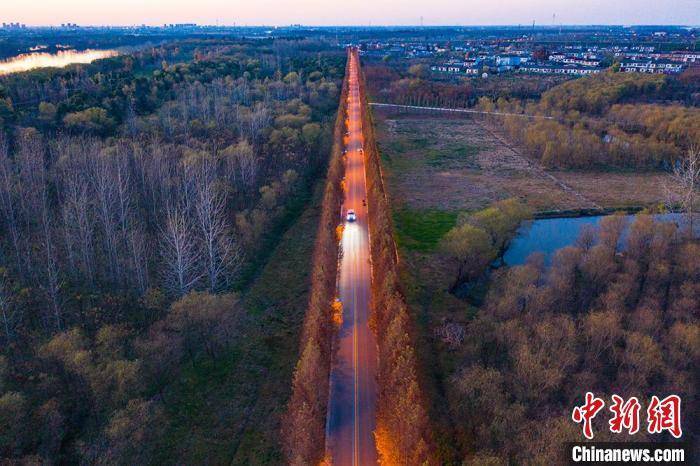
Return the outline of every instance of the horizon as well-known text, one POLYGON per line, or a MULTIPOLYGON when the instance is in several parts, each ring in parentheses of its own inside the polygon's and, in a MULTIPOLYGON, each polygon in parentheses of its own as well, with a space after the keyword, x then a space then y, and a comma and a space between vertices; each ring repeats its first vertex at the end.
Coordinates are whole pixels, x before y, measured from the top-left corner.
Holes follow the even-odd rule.
POLYGON ((64 25, 68 24, 83 28, 133 28, 138 27, 161 28, 172 25, 179 26, 191 25, 195 27, 206 28, 316 28, 324 29, 341 28, 375 29, 386 28, 408 28, 423 29, 446 28, 525 28, 530 29, 534 28, 548 29, 571 28, 586 28, 613 27, 632 28, 669 27, 685 29, 695 29, 700 28, 700 23, 695 24, 667 23, 572 23, 550 24, 504 23, 479 24, 475 23, 453 24, 415 24, 411 23, 393 24, 324 24, 302 23, 278 24, 259 23, 251 24, 224 23, 215 24, 191 22, 186 21, 155 23, 118 23, 110 24, 69 22, 50 24, 46 23, 38 24, 27 23, 20 21, 4 21, 5 24, 21 24, 29 28, 60 28, 64 25))
POLYGON ((0 22, 19 23, 34 27, 53 27, 67 22, 87 27, 105 27, 160 26, 165 24, 194 23, 204 26, 237 27, 286 27, 299 24, 309 27, 398 27, 419 26, 428 27, 451 26, 457 27, 502 26, 528 26, 535 22, 535 26, 636 26, 657 25, 694 27, 700 24, 700 0, 673 0, 666 2, 651 0, 620 0, 614 4, 601 0, 581 0, 567 4, 557 0, 494 0, 487 2, 480 0, 465 0, 458 5, 448 0, 435 0, 428 6, 417 0, 405 0, 399 10, 390 0, 356 0, 351 7, 341 3, 331 3, 320 0, 300 0, 293 2, 274 0, 260 0, 254 4, 232 0, 201 0, 194 6, 186 0, 153 0, 146 3, 139 0, 128 0, 96 3, 89 0, 39 0, 32 3, 31 8, 15 3, 4 7, 0 22))

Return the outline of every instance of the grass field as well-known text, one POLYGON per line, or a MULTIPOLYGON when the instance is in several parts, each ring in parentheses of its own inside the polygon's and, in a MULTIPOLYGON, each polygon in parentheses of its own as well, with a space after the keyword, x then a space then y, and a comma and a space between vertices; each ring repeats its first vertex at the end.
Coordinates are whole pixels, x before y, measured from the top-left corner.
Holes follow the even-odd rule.
POLYGON ((437 115, 384 114, 377 112, 379 144, 392 198, 400 203, 399 209, 425 211, 468 211, 481 209, 495 201, 511 197, 519 198, 531 206, 535 211, 572 210, 597 207, 610 208, 653 205, 663 200, 665 175, 658 173, 609 172, 601 171, 546 171, 534 162, 520 155, 519 149, 508 144, 495 123, 487 123, 466 117, 457 119, 441 117, 437 115))
POLYGON ((446 233, 456 224, 457 214, 453 212, 437 210, 411 210, 407 209, 403 210, 400 209, 393 212, 393 219, 399 246, 411 250, 426 252, 434 250, 442 236, 446 233))

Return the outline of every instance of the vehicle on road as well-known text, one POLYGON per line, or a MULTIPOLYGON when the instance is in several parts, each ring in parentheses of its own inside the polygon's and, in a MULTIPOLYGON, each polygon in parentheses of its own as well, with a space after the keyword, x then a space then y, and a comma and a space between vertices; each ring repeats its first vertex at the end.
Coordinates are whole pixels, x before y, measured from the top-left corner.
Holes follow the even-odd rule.
POLYGON ((354 222, 356 219, 356 214, 354 210, 353 209, 349 209, 347 212, 346 217, 347 221, 350 222, 354 222))

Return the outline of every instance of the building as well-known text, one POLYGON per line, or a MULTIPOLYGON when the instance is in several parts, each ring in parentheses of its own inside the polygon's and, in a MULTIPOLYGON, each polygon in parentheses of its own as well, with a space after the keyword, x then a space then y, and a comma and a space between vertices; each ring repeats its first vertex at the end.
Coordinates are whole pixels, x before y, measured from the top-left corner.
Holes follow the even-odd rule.
POLYGON ((478 67, 453 64, 442 64, 440 65, 432 65, 430 68, 432 72, 440 73, 444 73, 456 75, 478 76, 482 70, 478 67))
POLYGON ((529 59, 530 58, 516 55, 507 55, 503 56, 495 56, 496 64, 499 67, 513 67, 518 66, 524 63, 528 62, 529 59))
POLYGON ((18 29, 26 29, 26 25, 21 23, 16 22, 12 23, 7 23, 3 22, 2 24, 2 28, 5 29, 17 30, 18 29))
POLYGON ((570 65, 563 65, 527 64, 523 64, 517 71, 521 73, 544 74, 558 74, 578 76, 582 76, 600 73, 601 69, 586 67, 582 67, 570 65))
POLYGON ((649 60, 645 61, 629 60, 623 60, 620 64, 620 71, 630 73, 639 72, 637 73, 660 74, 677 74, 682 72, 684 68, 683 63, 672 62, 668 61, 655 61, 649 60))

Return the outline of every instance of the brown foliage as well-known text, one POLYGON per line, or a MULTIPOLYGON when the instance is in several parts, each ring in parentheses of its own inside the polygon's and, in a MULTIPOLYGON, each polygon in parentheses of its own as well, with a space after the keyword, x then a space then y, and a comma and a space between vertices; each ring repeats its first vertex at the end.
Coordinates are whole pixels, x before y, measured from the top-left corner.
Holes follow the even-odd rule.
POLYGON ((663 76, 630 75, 623 73, 601 73, 600 75, 569 81, 544 93, 538 102, 499 99, 496 103, 486 98, 479 99, 481 109, 546 116, 551 119, 529 119, 514 117, 506 117, 504 126, 511 137, 521 145, 527 153, 549 167, 574 168, 589 168, 597 166, 608 166, 638 168, 670 168, 687 149, 697 143, 700 137, 700 111, 696 108, 673 104, 629 103, 631 99, 648 99, 661 95, 668 86, 668 78, 663 76))
POLYGON ((381 464, 413 465, 431 461, 430 430, 427 411, 418 373, 417 362, 409 312, 396 280, 398 259, 393 233, 390 208, 385 192, 372 120, 367 101, 365 81, 360 79, 360 96, 363 107, 362 116, 367 183, 373 276, 372 291, 372 304, 373 308, 372 323, 377 336, 379 351, 377 430, 375 436, 381 464))
MULTIPOLYGON (((659 222, 647 215, 639 215, 631 226, 623 250, 616 249, 622 230, 623 218, 612 216, 603 221, 592 243, 587 239, 580 241, 582 245, 560 249, 547 271, 537 259, 497 274, 483 308, 467 328, 465 364, 448 381, 447 393, 452 417, 455 421, 456 442, 470 464, 478 458, 517 464, 560 464, 560 443, 581 438, 579 428, 569 420, 571 409, 587 389, 605 395, 616 393, 645 399, 650 394, 679 394, 684 402, 684 426, 697 422, 697 395, 693 385, 694 369, 700 361, 700 327, 697 322, 697 312, 700 307, 700 291, 697 244, 683 239, 672 224, 659 222)), ((595 428, 597 439, 612 440, 606 428, 601 425, 595 428)))
POLYGON ((341 181, 344 173, 342 153, 345 115, 347 103, 348 83, 347 74, 343 84, 334 131, 334 141, 326 181, 318 233, 314 248, 309 305, 304 322, 300 346, 301 352, 292 383, 292 393, 282 425, 283 447, 289 463, 297 465, 320 463, 324 457, 326 411, 328 395, 332 338, 334 329, 332 308, 335 292, 339 246, 337 235, 338 214, 342 199, 341 181))

